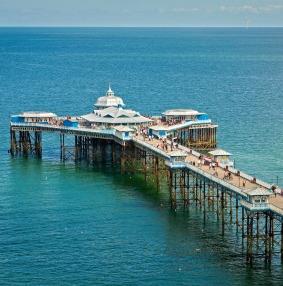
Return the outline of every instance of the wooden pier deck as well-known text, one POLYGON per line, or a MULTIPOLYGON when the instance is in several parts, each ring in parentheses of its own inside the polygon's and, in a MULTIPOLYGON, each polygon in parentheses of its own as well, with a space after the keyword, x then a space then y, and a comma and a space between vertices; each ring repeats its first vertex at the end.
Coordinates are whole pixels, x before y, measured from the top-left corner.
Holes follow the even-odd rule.
MULTIPOLYGON (((192 170, 203 175, 216 182, 232 190, 243 197, 247 197, 247 192, 252 189, 261 188, 268 190, 270 190, 272 186, 264 182, 257 179, 254 183, 252 177, 239 170, 232 168, 228 168, 232 175, 230 180, 225 179, 225 171, 226 173, 225 167, 220 164, 213 169, 208 166, 209 165, 199 164, 199 157, 201 154, 195 151, 181 145, 178 145, 178 147, 174 146, 174 150, 178 150, 186 153, 187 155, 185 160, 187 168, 192 170), (237 171, 239 171, 239 175, 238 176, 237 171), (216 171, 218 175, 215 176, 216 171)), ((167 151, 160 147, 160 140, 154 139, 149 140, 149 139, 142 136, 132 138, 135 142, 148 148, 162 156, 166 159, 170 158, 171 149, 167 151)), ((283 196, 279 194, 274 194, 270 199, 270 210, 283 217, 283 196)), ((167 140, 167 144, 170 144, 171 142, 167 140)))

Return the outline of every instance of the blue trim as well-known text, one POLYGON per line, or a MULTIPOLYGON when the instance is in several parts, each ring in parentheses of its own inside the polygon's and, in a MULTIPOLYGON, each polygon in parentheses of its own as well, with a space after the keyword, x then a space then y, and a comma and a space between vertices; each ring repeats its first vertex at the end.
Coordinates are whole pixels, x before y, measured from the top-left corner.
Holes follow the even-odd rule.
POLYGON ((68 120, 64 120, 63 125, 66 127, 70 127, 77 128, 78 126, 78 122, 76 121, 68 120))

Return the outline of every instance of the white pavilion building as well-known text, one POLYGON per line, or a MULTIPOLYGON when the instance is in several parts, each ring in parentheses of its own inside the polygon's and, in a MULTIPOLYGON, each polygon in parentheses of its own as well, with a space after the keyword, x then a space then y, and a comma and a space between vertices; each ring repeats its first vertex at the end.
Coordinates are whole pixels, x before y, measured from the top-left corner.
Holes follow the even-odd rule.
POLYGON ((88 125, 92 126, 96 126, 113 127, 121 125, 132 127, 140 125, 148 125, 152 120, 149 118, 142 116, 140 113, 130 109, 124 109, 125 105, 121 97, 115 96, 115 95, 110 86, 105 96, 99 97, 94 105, 94 109, 93 112, 82 116, 81 117, 88 125))

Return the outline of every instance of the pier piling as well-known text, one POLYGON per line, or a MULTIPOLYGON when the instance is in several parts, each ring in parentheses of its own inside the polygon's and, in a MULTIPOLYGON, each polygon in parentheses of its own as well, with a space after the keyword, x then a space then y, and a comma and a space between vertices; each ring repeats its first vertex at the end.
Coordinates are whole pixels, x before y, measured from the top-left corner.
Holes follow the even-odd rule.
MULTIPOLYGON (((283 262, 283 216, 268 209, 258 210, 247 209, 242 201, 247 202, 247 196, 239 187, 240 178, 237 177, 237 187, 222 179, 212 175, 204 168, 197 168, 195 162, 174 162, 168 152, 157 147, 152 142, 136 138, 129 140, 124 140, 111 133, 95 132, 91 130, 70 129, 48 126, 41 126, 33 125, 11 125, 10 132, 10 152, 12 156, 20 155, 27 156, 31 155, 42 158, 42 131, 59 134, 60 144, 60 161, 72 160, 78 162, 83 161, 93 165, 100 165, 111 164, 111 166, 119 167, 122 175, 139 174, 148 185, 153 186, 159 192, 167 192, 168 202, 174 211, 181 209, 186 210, 193 208, 200 210, 203 216, 203 224, 206 225, 208 220, 215 219, 219 226, 221 234, 225 236, 235 228, 235 233, 240 232, 242 237, 242 245, 246 258, 247 263, 252 264, 256 257, 263 257, 267 263, 271 263, 272 256, 279 253, 283 262), (71 147, 67 146, 70 138, 74 140, 71 147)), ((209 145, 194 143, 201 147, 215 146, 215 135, 212 130, 208 131, 203 130, 198 136, 209 141, 209 145)), ((184 142, 188 136, 196 136, 193 129, 189 132, 182 130, 180 142, 184 142)), ((192 159, 192 154, 190 149, 188 157, 192 159)), ((255 185, 255 182, 247 182, 255 185)))

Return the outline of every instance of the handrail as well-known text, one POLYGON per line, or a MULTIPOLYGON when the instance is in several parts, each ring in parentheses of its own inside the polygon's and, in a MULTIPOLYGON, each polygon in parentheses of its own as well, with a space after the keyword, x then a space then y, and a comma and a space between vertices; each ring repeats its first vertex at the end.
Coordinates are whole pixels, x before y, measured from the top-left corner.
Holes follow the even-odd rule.
POLYGON ((46 129, 56 129, 60 131, 61 130, 65 130, 78 131, 94 133, 99 133, 106 134, 115 135, 115 130, 113 129, 95 129, 79 127, 71 127, 54 125, 37 123, 11 123, 12 128, 13 127, 17 127, 17 126, 21 127, 25 127, 29 128, 30 127, 36 127, 34 128, 40 127, 46 129))
POLYGON ((204 171, 197 167, 187 163, 187 168, 190 169, 195 172, 200 174, 205 177, 235 192, 243 197, 247 197, 247 194, 243 192, 241 188, 239 188, 223 180, 204 171))

